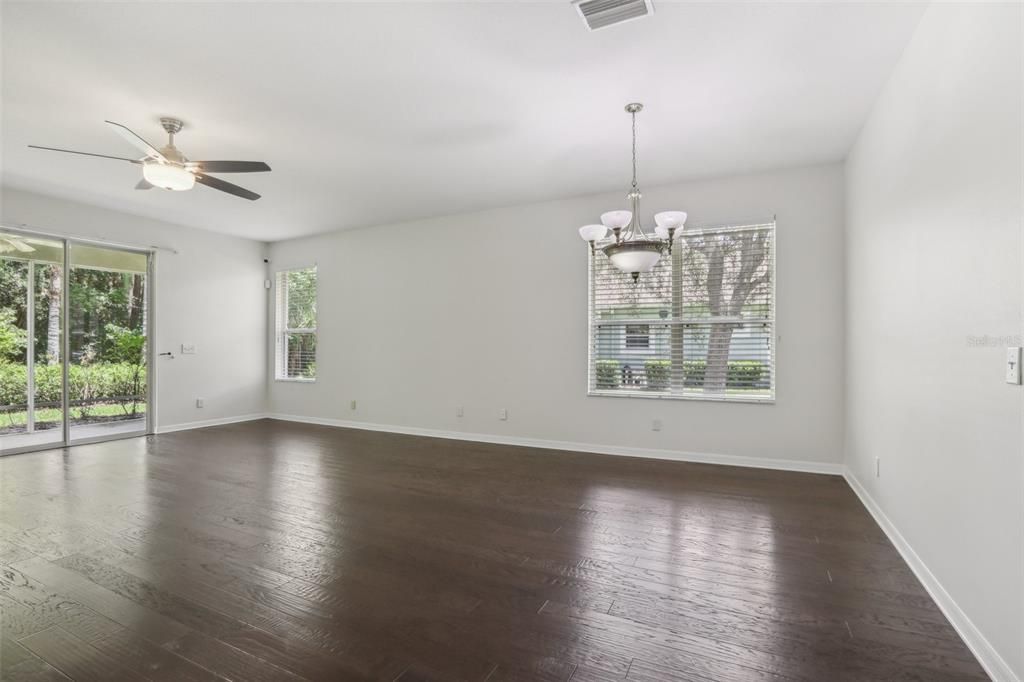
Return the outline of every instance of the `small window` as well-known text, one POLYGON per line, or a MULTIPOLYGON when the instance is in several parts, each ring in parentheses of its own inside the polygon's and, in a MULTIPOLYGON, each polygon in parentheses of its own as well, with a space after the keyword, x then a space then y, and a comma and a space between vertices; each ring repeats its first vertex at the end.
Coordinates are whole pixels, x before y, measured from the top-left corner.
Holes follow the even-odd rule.
POLYGON ((276 376, 277 380, 314 381, 316 376, 317 314, 317 272, 315 267, 278 272, 276 276, 276 376))

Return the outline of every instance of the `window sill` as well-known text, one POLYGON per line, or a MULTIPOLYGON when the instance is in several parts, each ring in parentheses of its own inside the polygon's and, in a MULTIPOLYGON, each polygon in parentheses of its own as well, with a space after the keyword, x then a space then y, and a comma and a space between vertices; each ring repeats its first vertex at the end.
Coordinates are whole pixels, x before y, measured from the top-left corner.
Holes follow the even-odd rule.
POLYGON ((316 379, 296 378, 277 378, 277 377, 273 380, 276 382, 288 383, 311 384, 316 383, 316 379))
POLYGON ((640 390, 629 391, 623 390, 592 390, 587 391, 587 397, 633 398, 663 400, 698 401, 708 402, 760 404, 775 404, 775 394, 762 396, 718 396, 702 395, 698 393, 690 394, 671 394, 640 390))

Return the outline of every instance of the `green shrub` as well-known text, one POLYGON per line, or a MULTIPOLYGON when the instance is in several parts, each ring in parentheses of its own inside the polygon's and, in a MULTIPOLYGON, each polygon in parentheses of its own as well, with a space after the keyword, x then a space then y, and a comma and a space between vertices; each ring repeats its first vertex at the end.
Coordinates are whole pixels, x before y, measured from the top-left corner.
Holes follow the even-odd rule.
POLYGON ((13 359, 18 357, 25 351, 27 336, 27 332, 15 324, 15 311, 5 308, 0 310, 0 362, 8 358, 13 359))
MULTIPOLYGON (((69 368, 69 401, 88 400, 92 402, 115 402, 134 411, 135 401, 130 398, 138 395, 142 400, 146 393, 146 367, 127 363, 98 363, 84 366, 72 364, 69 368)), ((0 361, 0 406, 25 405, 27 401, 27 368, 22 364, 0 361)), ((60 403, 63 374, 61 364, 49 365, 36 365, 35 370, 36 403, 60 403)))
POLYGON ((26 368, 22 365, 0 361, 0 406, 25 404, 26 398, 26 381, 27 373, 26 368))
MULTIPOLYGON (((727 385, 731 388, 750 388, 758 386, 761 382, 767 378, 765 364, 756 360, 736 360, 728 362, 727 377, 727 385)), ((692 360, 684 362, 684 385, 688 387, 700 387, 704 385, 706 374, 707 364, 705 360, 692 360)))
POLYGON ((647 387, 652 390, 664 390, 669 387, 671 370, 671 362, 668 360, 649 360, 644 363, 647 387))
POLYGON ((745 360, 743 361, 735 361, 729 362, 728 371, 728 384, 732 387, 756 387, 762 379, 764 367, 762 362, 751 360, 745 360))
POLYGON ((599 389, 613 389, 618 387, 620 382, 621 376, 620 363, 616 360, 598 360, 596 363, 596 387, 599 389))
MULTIPOLYGON (((35 369, 35 379, 36 401, 40 403, 60 403, 62 396, 63 370, 61 364, 37 365, 35 369)), ((22 367, 22 376, 25 372, 24 367, 22 367)))
POLYGON ((706 373, 706 361, 702 360, 692 360, 683 362, 684 386, 689 387, 698 387, 703 386, 706 373))
POLYGON ((140 333, 109 322, 105 327, 107 348, 103 359, 112 361, 119 364, 133 365, 140 366, 144 364, 145 358, 145 349, 146 337, 140 333))
MULTIPOLYGON (((727 376, 727 384, 729 388, 757 388, 768 378, 766 365, 758 360, 735 360, 728 363, 727 376)), ((648 360, 643 363, 648 390, 667 390, 670 386, 672 374, 672 364, 670 360, 648 360)), ((618 360, 605 359, 596 361, 596 388, 601 389, 614 389, 619 388, 622 378, 621 364, 618 360)), ((683 385, 688 388, 699 388, 704 386, 707 372, 707 364, 705 360, 688 360, 683 363, 683 385)))

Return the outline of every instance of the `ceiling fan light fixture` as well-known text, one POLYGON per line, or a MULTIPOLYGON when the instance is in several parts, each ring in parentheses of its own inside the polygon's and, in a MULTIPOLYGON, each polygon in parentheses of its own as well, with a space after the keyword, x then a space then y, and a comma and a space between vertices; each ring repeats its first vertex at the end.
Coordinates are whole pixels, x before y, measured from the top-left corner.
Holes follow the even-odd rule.
POLYGON ((158 162, 143 163, 143 175, 146 181, 157 187, 175 191, 183 191, 193 189, 196 179, 194 174, 182 167, 158 162))
POLYGON ((109 120, 104 121, 128 142, 145 155, 137 159, 35 145, 27 145, 31 148, 128 162, 142 167, 143 178, 134 187, 138 190, 147 190, 157 187, 173 191, 184 191, 192 189, 196 183, 251 201, 259 199, 260 194, 218 178, 210 173, 242 173, 265 172, 272 170, 267 163, 259 161, 219 160, 190 160, 175 147, 174 136, 184 127, 180 119, 165 117, 160 121, 168 136, 168 142, 162 149, 158 149, 126 126, 109 120))

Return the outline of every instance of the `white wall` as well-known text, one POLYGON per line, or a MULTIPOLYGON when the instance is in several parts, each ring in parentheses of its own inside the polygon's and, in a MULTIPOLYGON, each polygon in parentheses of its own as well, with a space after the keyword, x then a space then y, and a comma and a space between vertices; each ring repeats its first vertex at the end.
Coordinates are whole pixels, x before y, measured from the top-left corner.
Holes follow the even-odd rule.
POLYGON ((587 251, 575 228, 624 203, 624 193, 606 194, 273 243, 270 249, 273 271, 317 263, 320 277, 318 379, 314 385, 270 381, 271 413, 514 438, 567 442, 592 447, 635 448, 731 456, 761 463, 796 460, 817 468, 837 468, 841 459, 842 379, 842 257, 843 183, 841 166, 832 165, 644 190, 646 211, 677 207, 690 211, 690 225, 777 216, 778 298, 777 404, 771 405, 586 397, 587 251), (665 422, 661 433, 650 430, 655 417, 665 422), (497 418, 499 408, 510 410, 507 423, 497 418), (465 417, 455 417, 457 405, 465 406, 465 417))
POLYGON ((159 428, 163 430, 176 425, 263 413, 266 399, 266 336, 263 243, 189 228, 42 195, 4 187, 0 207, 0 221, 9 226, 24 224, 35 229, 139 245, 158 245, 177 249, 177 254, 158 252, 156 259, 156 352, 173 351, 176 358, 157 358, 157 395, 159 428), (198 354, 182 356, 179 351, 182 343, 196 343, 198 354), (205 398, 205 408, 195 408, 195 397, 205 398))
POLYGON ((1022 301, 1022 98, 1021 5, 933 4, 928 10, 856 143, 847 164, 847 462, 850 470, 932 573, 949 597, 944 604, 996 679, 1024 676, 1024 518, 1022 476, 1022 387, 1004 384, 1005 345, 1020 345, 1022 301), (988 335, 995 340, 979 346, 971 339, 988 335), (874 477, 875 458, 881 458, 881 477, 874 477))

